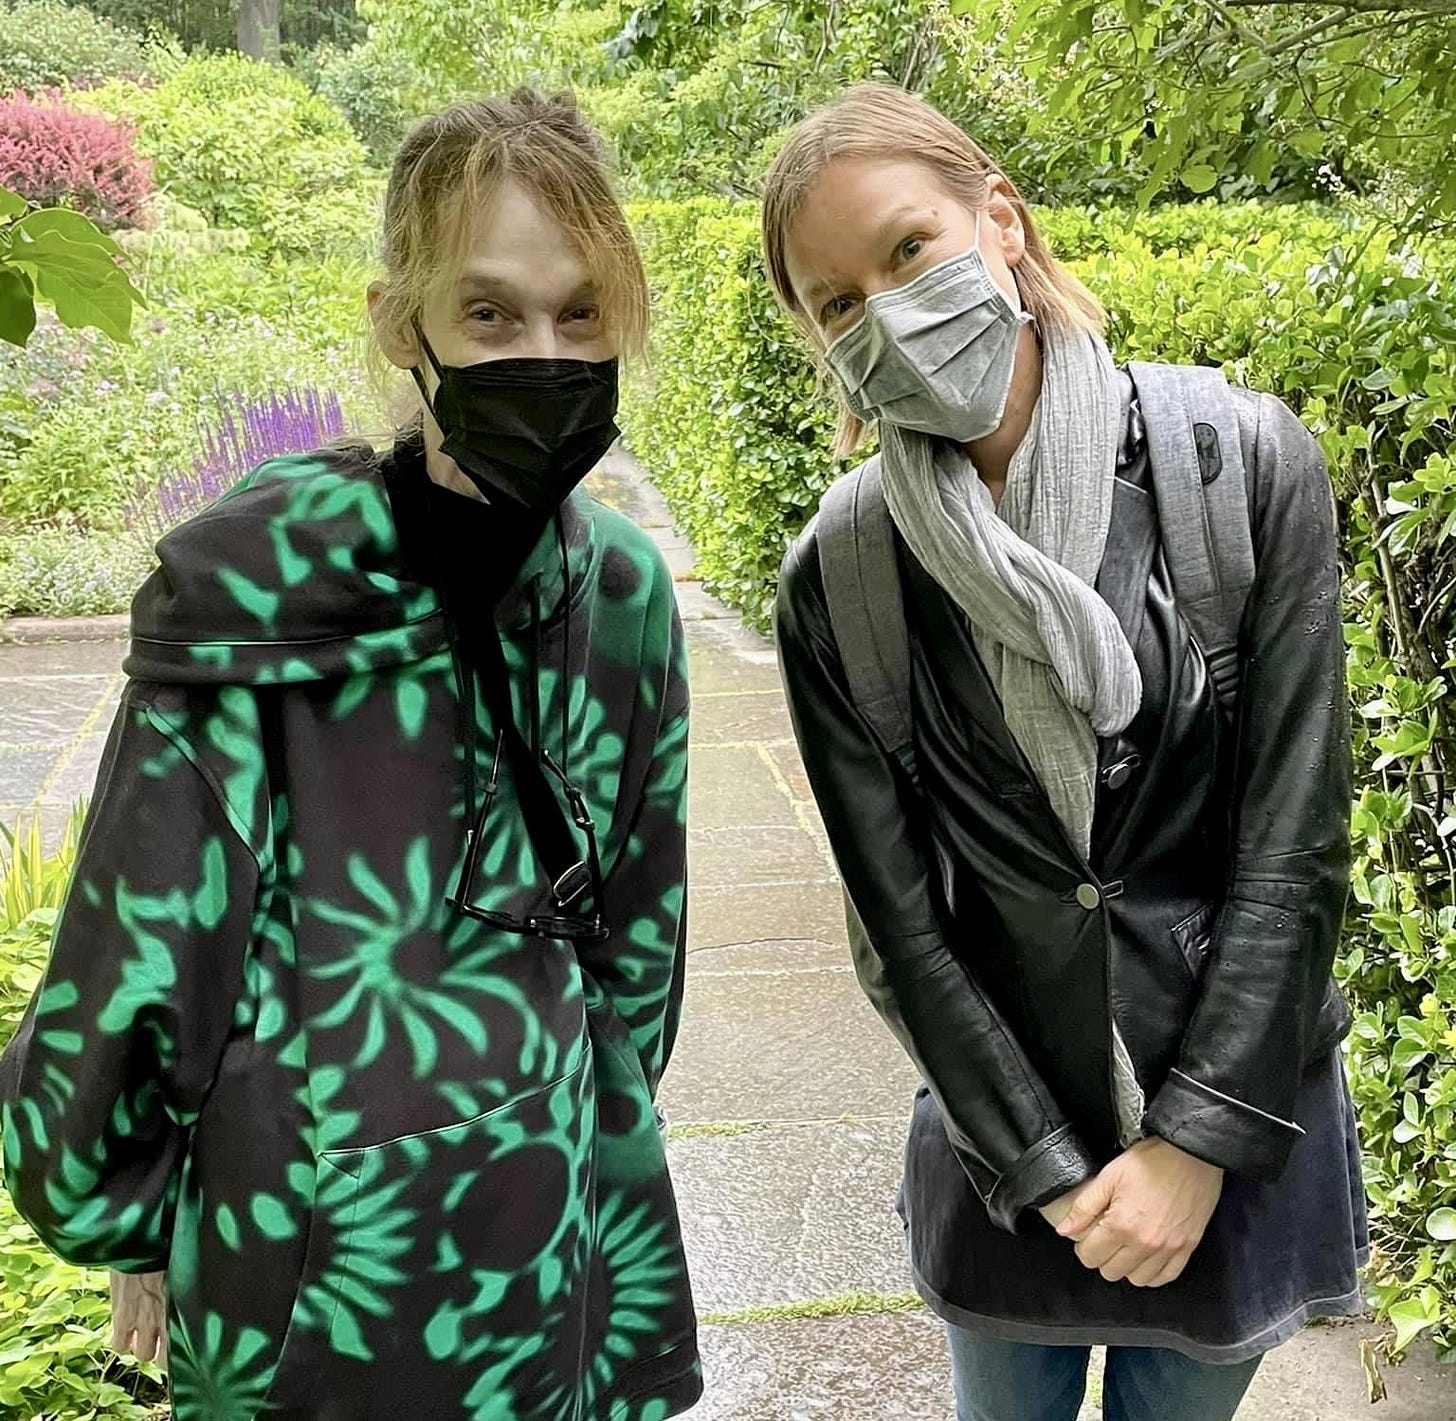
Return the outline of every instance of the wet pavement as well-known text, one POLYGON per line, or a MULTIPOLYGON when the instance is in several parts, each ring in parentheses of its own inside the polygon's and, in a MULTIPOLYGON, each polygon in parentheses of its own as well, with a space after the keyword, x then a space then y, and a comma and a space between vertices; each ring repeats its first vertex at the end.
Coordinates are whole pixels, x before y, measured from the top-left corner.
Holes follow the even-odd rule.
MULTIPOLYGON (((615 454, 597 479, 597 491, 653 531, 677 575, 692 664, 695 709, 691 799, 690 963, 682 1032, 662 1095, 673 1129, 670 1147, 701 1315, 708 1390, 692 1421, 953 1421, 941 1326, 913 1303, 894 1200, 914 1072, 860 995, 846 952, 838 886, 792 739, 771 649, 692 582, 692 556, 628 457, 615 454)), ((0 823, 36 814, 53 841, 77 797, 88 794, 120 686, 121 642, 0 646, 0 823)), ((1371 1409, 1360 1362, 1360 1337, 1380 1335, 1368 1324, 1311 1328, 1268 1360, 1239 1416, 1246 1421, 1456 1421, 1456 1368, 1436 1368, 1428 1349, 1384 1372, 1391 1399, 1371 1409)), ((1099 1414, 1089 1399, 1083 1421, 1099 1414)))

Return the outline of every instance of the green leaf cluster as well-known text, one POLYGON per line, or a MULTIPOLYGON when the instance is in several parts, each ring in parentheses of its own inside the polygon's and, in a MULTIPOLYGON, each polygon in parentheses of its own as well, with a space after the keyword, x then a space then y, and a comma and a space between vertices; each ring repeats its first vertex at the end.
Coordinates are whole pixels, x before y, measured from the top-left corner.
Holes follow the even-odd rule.
POLYGON ((97 328, 116 341, 129 341, 133 309, 143 298, 117 260, 120 248, 88 219, 68 209, 55 208, 32 211, 22 197, 0 187, 0 341, 24 347, 35 329, 37 299, 52 305, 60 322, 71 328, 97 328))
MULTIPOLYGON (((1382 210, 1397 206, 1407 221, 1440 222, 1456 218, 1456 171, 1448 160, 1456 130, 1456 74, 1450 62, 1456 39, 1456 7, 1441 0, 1384 0, 1377 4, 1245 0, 1236 6, 1182 0, 1019 0, 1009 38, 1047 99, 1033 123, 1033 132, 1056 140, 1062 162, 1075 166, 1091 157, 1137 168, 1143 201, 1180 188, 1193 192, 1269 190, 1302 166, 1325 184, 1375 195, 1382 210), (1070 123, 1093 139, 1090 147, 1071 143, 1070 123)), ((954 0, 957 22, 984 41, 986 4, 954 0)))
POLYGON ((0 0, 0 94, 99 84, 116 78, 141 78, 149 72, 152 65, 152 50, 138 33, 101 16, 86 6, 65 4, 58 0, 0 0))

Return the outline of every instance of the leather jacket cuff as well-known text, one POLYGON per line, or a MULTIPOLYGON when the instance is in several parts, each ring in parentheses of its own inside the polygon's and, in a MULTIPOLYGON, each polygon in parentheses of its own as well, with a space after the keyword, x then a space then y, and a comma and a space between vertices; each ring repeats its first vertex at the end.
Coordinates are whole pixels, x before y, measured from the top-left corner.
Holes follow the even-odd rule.
POLYGON ((1276 1182, 1282 1173, 1293 1145, 1305 1132, 1297 1123, 1286 1121, 1229 1096, 1175 1069, 1155 1098, 1145 1118, 1145 1129, 1208 1163, 1264 1184, 1276 1182))
POLYGON ((986 1201, 992 1222, 1009 1233, 1018 1233, 1021 1216, 1026 1210, 1044 1205, 1078 1187, 1096 1174, 1099 1166, 1070 1125, 1064 1125, 1026 1151, 997 1182, 986 1201))

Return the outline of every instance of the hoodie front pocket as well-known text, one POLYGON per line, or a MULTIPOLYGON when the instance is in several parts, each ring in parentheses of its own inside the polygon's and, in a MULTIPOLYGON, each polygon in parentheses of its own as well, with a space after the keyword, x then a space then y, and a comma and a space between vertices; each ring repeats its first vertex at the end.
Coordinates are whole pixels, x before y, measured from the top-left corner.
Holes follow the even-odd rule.
POLYGON ((457 1125, 363 1149, 330 1151, 319 1157, 316 1208, 297 1304, 269 1396, 267 1415, 319 1421, 468 1414, 487 1396, 511 1415, 531 1415, 555 1391, 574 1387, 582 1345, 579 1298, 586 1285, 586 1240, 593 1161, 591 1052, 585 1045, 574 1070, 539 1091, 457 1125))

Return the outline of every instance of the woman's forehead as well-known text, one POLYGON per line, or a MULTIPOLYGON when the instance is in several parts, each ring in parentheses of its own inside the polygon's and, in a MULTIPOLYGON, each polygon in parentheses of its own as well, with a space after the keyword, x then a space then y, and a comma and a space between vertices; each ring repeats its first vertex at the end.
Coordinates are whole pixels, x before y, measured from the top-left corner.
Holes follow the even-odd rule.
POLYGON ((592 284, 590 268, 563 226, 534 194, 515 180, 508 180, 476 215, 462 234, 454 271, 442 274, 441 284, 449 293, 467 296, 564 296, 592 284))
POLYGON ((791 281, 801 295, 811 285, 833 276, 839 264, 858 264, 866 254, 896 240, 900 228, 919 219, 934 219, 956 200, 946 190, 938 175, 924 163, 901 156, 837 158, 828 163, 804 198, 785 235, 785 259, 791 281))

